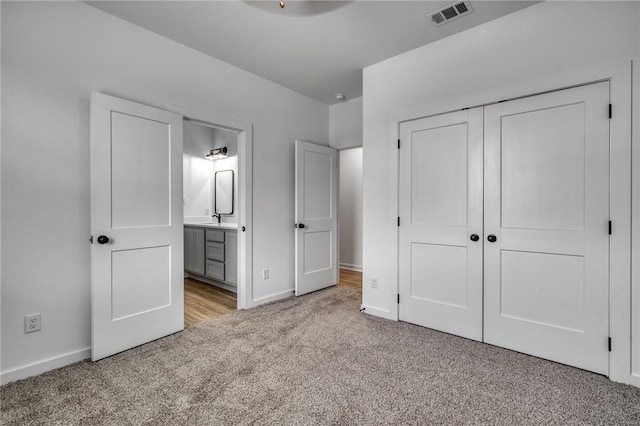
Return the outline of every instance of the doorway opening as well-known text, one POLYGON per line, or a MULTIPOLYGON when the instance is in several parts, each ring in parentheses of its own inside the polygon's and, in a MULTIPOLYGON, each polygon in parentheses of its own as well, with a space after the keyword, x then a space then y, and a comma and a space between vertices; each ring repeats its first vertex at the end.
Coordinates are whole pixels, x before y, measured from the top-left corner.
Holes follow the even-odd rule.
POLYGON ((184 318, 186 327, 229 313, 237 308, 238 242, 238 132, 191 120, 185 118, 183 144, 183 208, 184 230, 184 318))
POLYGON ((340 265, 339 284, 362 290, 362 261, 363 217, 362 190, 362 179, 363 147, 352 148, 339 150, 339 205, 338 210, 339 232, 339 261, 340 265))

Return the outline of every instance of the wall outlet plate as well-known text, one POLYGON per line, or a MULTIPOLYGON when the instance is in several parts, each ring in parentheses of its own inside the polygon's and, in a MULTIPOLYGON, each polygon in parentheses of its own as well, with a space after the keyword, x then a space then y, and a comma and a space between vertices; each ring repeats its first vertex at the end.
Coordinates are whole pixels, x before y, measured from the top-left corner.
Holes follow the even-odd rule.
POLYGON ((372 277, 371 282, 371 288, 377 289, 378 287, 378 279, 376 277, 372 277))
POLYGON ((263 269, 262 274, 264 280, 269 279, 269 269, 263 269))
POLYGON ((36 312, 35 314, 25 315, 25 332, 26 334, 42 330, 41 329, 41 314, 36 312))

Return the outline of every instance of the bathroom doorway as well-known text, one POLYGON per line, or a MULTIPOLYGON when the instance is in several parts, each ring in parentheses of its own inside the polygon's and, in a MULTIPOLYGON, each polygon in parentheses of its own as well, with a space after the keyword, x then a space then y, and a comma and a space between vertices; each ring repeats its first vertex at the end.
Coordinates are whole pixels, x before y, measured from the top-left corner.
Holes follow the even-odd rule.
POLYGON ((183 115, 184 119, 183 180, 184 201, 183 205, 185 248, 184 252, 185 327, 234 311, 253 306, 252 253, 252 155, 253 149, 252 124, 213 113, 173 105, 170 109, 183 115), (216 200, 216 188, 226 191, 224 196, 216 200))
POLYGON ((237 309, 238 243, 238 132, 220 128, 185 118, 183 126, 183 207, 184 229, 184 318, 186 327, 218 317, 237 309))

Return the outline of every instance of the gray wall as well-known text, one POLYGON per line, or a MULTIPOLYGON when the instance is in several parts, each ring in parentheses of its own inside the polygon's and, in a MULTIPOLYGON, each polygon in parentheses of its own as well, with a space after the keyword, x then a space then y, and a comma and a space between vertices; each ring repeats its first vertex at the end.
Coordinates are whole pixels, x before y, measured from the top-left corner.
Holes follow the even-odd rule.
POLYGON ((362 122, 363 116, 363 97, 358 98, 335 104, 330 107, 330 146, 339 149, 358 147, 362 146, 363 136, 362 122))

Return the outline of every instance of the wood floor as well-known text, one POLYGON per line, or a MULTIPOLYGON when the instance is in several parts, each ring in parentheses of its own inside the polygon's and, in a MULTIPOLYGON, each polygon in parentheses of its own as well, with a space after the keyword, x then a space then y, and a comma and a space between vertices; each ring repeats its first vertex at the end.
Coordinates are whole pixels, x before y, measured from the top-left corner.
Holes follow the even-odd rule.
POLYGON ((184 320, 185 328, 212 318, 216 318, 236 310, 237 302, 236 294, 212 285, 189 278, 184 278, 184 290, 185 316, 184 320))
POLYGON ((343 285, 355 288, 362 292, 362 272, 345 269, 340 269, 340 278, 339 285, 343 285))
MULTIPOLYGON (((237 302, 236 294, 212 285, 189 278, 184 278, 184 288, 185 316, 184 320, 185 328, 191 327, 195 324, 211 319, 216 318, 236 310, 237 302)), ((340 269, 340 278, 339 285, 348 286, 362 291, 362 272, 340 269)))

